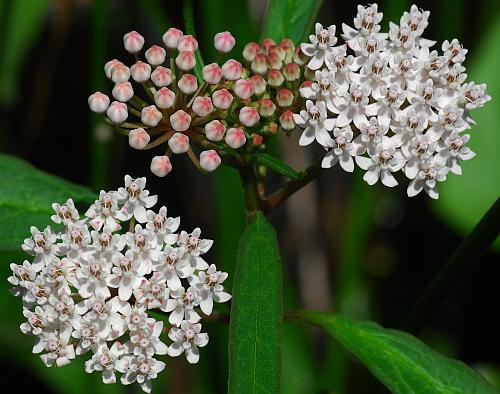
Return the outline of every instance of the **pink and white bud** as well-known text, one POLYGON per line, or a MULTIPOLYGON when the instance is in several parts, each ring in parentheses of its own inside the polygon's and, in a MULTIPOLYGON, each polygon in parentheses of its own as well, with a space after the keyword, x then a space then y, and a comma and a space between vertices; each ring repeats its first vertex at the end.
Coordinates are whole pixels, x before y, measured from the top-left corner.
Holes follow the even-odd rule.
POLYGON ((269 69, 267 76, 268 84, 272 87, 277 88, 282 86, 285 80, 283 75, 279 70, 275 69, 271 69, 270 71, 269 69))
POLYGON ((214 92, 213 91, 212 97, 213 103, 216 108, 223 110, 229 109, 233 101, 233 97, 231 93, 226 89, 221 89, 214 92))
POLYGON ((189 144, 189 138, 187 135, 177 132, 168 140, 168 144, 170 148, 173 153, 178 154, 186 153, 189 149, 190 145, 189 144))
POLYGON ((107 117, 114 123, 118 124, 122 123, 127 119, 128 115, 127 105, 123 103, 117 101, 113 101, 106 111, 107 117))
POLYGON ((130 32, 125 34, 123 38, 124 48, 125 46, 126 51, 130 53, 135 54, 141 51, 144 45, 145 40, 143 36, 141 35, 136 31, 132 31, 130 32))
POLYGON ((222 67, 222 70, 224 78, 228 80, 236 80, 240 79, 242 72, 242 64, 237 61, 233 59, 230 59, 226 61, 222 67))
POLYGON ((289 131, 294 130, 295 126, 295 124, 293 116, 294 115, 292 111, 288 110, 284 112, 283 112, 279 118, 280 124, 283 129, 287 131, 289 131))
POLYGON ((176 131, 180 131, 182 132, 188 130, 190 126, 191 120, 191 116, 183 110, 179 110, 170 116, 170 121, 172 128, 176 131))
POLYGON ((116 59, 114 59, 107 62, 104 67, 105 74, 108 79, 111 79, 111 72, 112 68, 119 64, 123 64, 122 62, 116 59))
POLYGON ((126 102, 130 100, 134 95, 134 92, 132 86, 130 82, 123 82, 115 84, 115 85, 112 91, 112 94, 115 99, 121 102, 126 102))
POLYGON ((293 63, 289 63, 287 64, 286 64, 282 71, 284 76, 285 77, 287 81, 291 81, 292 82, 298 80, 300 77, 300 68, 297 64, 293 63))
POLYGON ((273 102, 273 101, 267 98, 263 98, 265 99, 261 99, 258 103, 258 110, 260 115, 264 117, 268 117, 272 116, 275 112, 276 110, 276 106, 273 102))
POLYGON ((191 74, 185 74, 179 79, 178 83, 178 87, 182 93, 187 94, 191 94, 195 92, 198 88, 197 80, 195 76, 191 74))
POLYGON ((220 66, 216 63, 212 63, 203 67, 202 72, 203 77, 204 81, 208 83, 209 84, 218 84, 220 81, 222 77, 222 70, 220 66))
POLYGON ((206 116, 213 112, 214 108, 212 101, 210 97, 202 96, 204 97, 199 96, 194 99, 192 106, 193 111, 199 116, 201 117, 206 116))
POLYGON ((151 105, 151 106, 144 107, 141 112, 141 122, 148 126, 154 127, 158 125, 163 116, 161 112, 157 109, 155 105, 151 105))
POLYGON ((279 106, 283 108, 284 108, 288 107, 292 105, 294 99, 294 95, 293 94, 290 90, 286 89, 279 89, 276 94, 276 100, 279 106))
POLYGON ((245 145, 246 141, 246 137, 244 131, 240 128, 229 128, 224 139, 227 145, 233 149, 237 149, 245 145))
POLYGON ((226 129, 224 125, 221 121, 217 120, 213 120, 205 125, 205 134, 207 139, 211 141, 219 141, 223 139, 226 129))
POLYGON ((172 169, 172 166, 170 160, 167 156, 156 156, 152 158, 150 169, 152 173, 159 177, 163 177, 170 173, 172 169))
POLYGON ((251 64, 251 68, 254 73, 264 75, 267 71, 268 67, 267 62, 267 58, 264 54, 260 53, 256 55, 251 64))
POLYGON ((155 68, 155 69, 151 74, 151 79, 155 86, 159 87, 163 87, 168 86, 171 84, 172 80, 172 73, 170 69, 162 66, 159 66, 155 68))
POLYGON ((145 55, 147 62, 153 66, 157 66, 165 62, 166 57, 166 53, 165 49, 159 46, 155 45, 152 46, 146 50, 145 55))
POLYGON ((239 119, 242 124, 248 127, 251 127, 258 123, 260 119, 260 116, 256 108, 252 107, 242 107, 239 113, 239 119))
POLYGON ((252 82, 254 86, 254 94, 259 96, 265 93, 267 84, 266 83, 265 79, 260 75, 253 75, 250 79, 252 82))
POLYGON ((148 133, 142 128, 138 128, 130 131, 128 136, 129 138, 129 144, 132 148, 141 150, 145 148, 150 141, 150 137, 148 133))
POLYGON ((231 33, 227 31, 223 32, 222 32, 215 34, 214 39, 214 45, 217 51, 221 52, 222 53, 227 53, 231 51, 235 45, 235 39, 231 33))
POLYGON ((276 53, 269 53, 269 54, 267 57, 267 64, 269 68, 279 69, 283 66, 283 62, 280 56, 276 53))
POLYGON ((186 71, 190 70, 194 68, 196 64, 195 56, 193 52, 189 51, 184 51, 179 53, 175 60, 176 65, 181 69, 181 70, 186 71))
POLYGON ((302 52, 302 51, 299 45, 295 50, 293 58, 293 62, 299 65, 300 66, 306 64, 309 60, 310 58, 302 52))
POLYGON ((206 171, 211 172, 218 168, 221 163, 221 159, 217 152, 214 150, 209 150, 201 152, 199 161, 200 163, 200 167, 206 171))
POLYGON ((151 74, 151 67, 148 63, 140 61, 138 61, 133 65, 131 66, 130 70, 132 78, 137 82, 140 83, 147 81, 150 78, 151 74))
POLYGON ((252 134, 251 136, 251 140, 253 145, 258 146, 262 145, 263 141, 264 140, 262 135, 258 134, 252 134))
POLYGON ((183 32, 181 30, 174 28, 169 28, 163 35, 163 41, 166 46, 171 49, 176 49, 178 44, 179 39, 183 36, 183 32))
MULTIPOLYGON (((284 61, 286 57, 286 53, 284 49, 279 45, 274 45, 270 47, 268 52, 268 56, 275 55, 282 61, 284 61)), ((274 68, 276 67, 271 67, 274 68)))
POLYGON ((111 79, 114 83, 127 82, 130 78, 130 69, 126 66, 123 64, 117 64, 112 68, 110 72, 111 74, 111 79))
POLYGON ((106 95, 100 92, 96 92, 89 96, 88 100, 89 108, 90 108, 92 112, 99 113, 103 113, 108 109, 110 102, 110 98, 106 95))
POLYGON ((277 44, 275 42, 273 39, 269 38, 264 38, 262 42, 262 47, 265 53, 268 54, 271 47, 277 44))
POLYGON ((198 48, 198 43, 196 39, 191 35, 183 35, 178 41, 177 48, 179 52, 188 51, 195 52, 198 48))
POLYGON ((251 43, 246 44, 243 51, 243 55, 244 59, 250 62, 254 60, 255 56, 260 52, 260 48, 258 44, 254 42, 249 42, 251 43))
POLYGON ((175 101, 175 93, 169 89, 165 87, 160 88, 162 89, 157 90, 155 94, 154 95, 154 99, 157 107, 161 109, 166 109, 170 108, 174 105, 175 101))
POLYGON ((233 90, 237 97, 244 100, 250 98, 254 93, 254 86, 251 80, 249 79, 240 79, 236 81, 236 82, 233 90))

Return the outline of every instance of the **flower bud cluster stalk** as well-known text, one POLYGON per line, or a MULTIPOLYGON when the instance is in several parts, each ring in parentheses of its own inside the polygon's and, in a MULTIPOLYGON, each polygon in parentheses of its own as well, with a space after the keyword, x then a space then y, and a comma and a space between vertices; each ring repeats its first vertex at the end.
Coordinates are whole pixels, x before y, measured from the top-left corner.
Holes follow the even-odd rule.
MULTIPOLYGON (((133 179, 125 175, 125 186, 110 192, 101 191, 99 197, 81 218, 71 199, 62 204, 54 203, 52 220, 57 228, 47 227, 42 231, 31 226, 32 236, 24 241, 22 249, 33 258, 31 262, 27 260, 21 265, 11 264, 13 275, 7 279, 13 286, 12 293, 22 298, 24 315, 27 321, 20 326, 22 332, 36 337, 33 353, 39 354, 45 365, 63 367, 80 355, 92 354, 85 364, 86 372, 101 372, 104 383, 117 383, 116 372, 121 373, 121 383, 127 385, 137 381, 145 392, 151 392, 151 382, 165 367, 165 363, 154 357, 165 355, 175 357, 184 353, 189 363, 197 363, 199 359, 199 348, 208 345, 208 334, 201 332, 201 315, 211 315, 214 302, 227 302, 231 298, 222 285, 228 275, 205 261, 203 256, 211 247, 214 241, 202 238, 199 227, 190 233, 183 231, 179 232, 180 218, 167 217, 167 208, 162 206, 158 212, 150 210, 157 202, 157 196, 151 196, 145 188, 146 178, 133 179), (168 315, 168 323, 155 320, 150 314, 150 310, 168 315), (168 337, 169 346, 163 342, 162 336, 168 337)), ((125 42, 128 49, 137 50, 141 41, 137 39, 125 42)))

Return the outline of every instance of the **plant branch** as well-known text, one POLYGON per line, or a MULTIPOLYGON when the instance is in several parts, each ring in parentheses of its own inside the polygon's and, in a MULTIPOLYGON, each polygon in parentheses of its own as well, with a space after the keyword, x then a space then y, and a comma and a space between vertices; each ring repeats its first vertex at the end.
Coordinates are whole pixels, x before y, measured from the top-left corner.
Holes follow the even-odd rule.
POLYGON ((442 267, 436 276, 417 301, 400 325, 403 330, 408 331, 415 334, 421 331, 435 316, 446 303, 446 302, 452 294, 459 286, 463 280, 497 238, 500 232, 500 197, 496 201, 448 260, 442 267))

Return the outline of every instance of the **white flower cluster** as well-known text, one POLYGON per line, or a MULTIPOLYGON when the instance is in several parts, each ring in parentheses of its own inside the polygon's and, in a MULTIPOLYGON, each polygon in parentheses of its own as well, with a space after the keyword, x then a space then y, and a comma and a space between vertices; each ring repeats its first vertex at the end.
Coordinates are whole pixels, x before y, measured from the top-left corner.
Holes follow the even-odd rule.
POLYGON ((33 353, 41 353, 41 359, 48 366, 64 366, 77 356, 91 351, 92 356, 85 364, 85 372, 101 371, 104 383, 116 383, 115 371, 122 373, 121 382, 126 385, 137 381, 145 392, 151 392, 151 380, 165 368, 165 363, 152 357, 156 355, 178 356, 184 352, 189 363, 199 362, 199 348, 208 344, 208 335, 201 332, 199 308, 204 315, 211 315, 214 302, 226 302, 231 298, 222 285, 228 274, 218 271, 213 264, 209 266, 202 256, 211 248, 213 241, 201 238, 199 227, 191 233, 183 231, 176 233, 180 224, 180 218, 168 217, 166 207, 161 207, 158 213, 148 209, 157 203, 157 196, 150 196, 145 187, 146 179, 125 176, 125 186, 111 192, 101 191, 99 197, 81 219, 71 199, 63 204, 53 204, 54 214, 51 219, 62 228, 56 232, 49 226, 42 231, 32 226, 32 236, 24 241, 22 249, 34 258, 32 262, 26 261, 21 265, 11 264, 13 275, 7 279, 15 286, 11 291, 23 299, 23 313, 27 321, 20 326, 22 332, 36 337, 33 353), (147 315, 150 309, 168 315, 169 328, 164 328, 164 323, 147 315), (167 332, 172 344, 167 346, 160 338, 163 331, 167 332), (130 231, 121 231, 125 222, 129 222, 130 231))
POLYGON ((480 107, 489 100, 485 84, 464 83, 467 77, 463 63, 467 51, 456 39, 442 43, 442 53, 429 49, 436 43, 421 37, 428 24, 429 12, 420 10, 414 5, 401 17, 399 26, 391 22, 389 33, 380 33, 382 16, 376 3, 365 7, 359 5, 353 28, 342 24, 344 44, 337 46, 336 29, 333 25, 326 29, 316 23, 316 34, 310 36, 310 43, 301 43, 301 49, 310 59, 307 65, 314 80, 304 84, 300 90, 306 100, 306 109, 294 115, 295 122, 304 129, 300 139, 300 145, 309 145, 315 140, 328 151, 322 163, 323 168, 329 168, 338 163, 345 171, 353 172, 355 163, 366 172, 363 179, 371 186, 380 180, 386 186, 393 187, 398 184, 393 174, 401 169, 410 181, 407 191, 409 196, 415 196, 423 190, 432 198, 438 198, 437 182, 445 180, 447 173, 461 174, 461 161, 472 159, 475 155, 466 145, 470 137, 463 132, 475 124, 469 115, 469 110, 480 107))

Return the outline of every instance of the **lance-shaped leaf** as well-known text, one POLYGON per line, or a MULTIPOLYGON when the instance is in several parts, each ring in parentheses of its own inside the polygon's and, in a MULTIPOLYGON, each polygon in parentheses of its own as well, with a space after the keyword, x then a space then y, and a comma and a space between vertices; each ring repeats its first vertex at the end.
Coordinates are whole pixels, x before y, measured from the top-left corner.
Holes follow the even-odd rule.
POLYGON ((240 242, 233 286, 233 297, 231 314, 229 346, 229 393, 278 393, 280 384, 283 295, 282 270, 275 232, 262 213, 258 212, 254 216, 244 233, 240 242))
POLYGON ((433 350, 416 338, 404 332, 384 328, 373 322, 358 320, 344 316, 317 312, 298 312, 294 315, 325 329, 343 346, 357 358, 394 394, 435 393, 458 394, 462 393, 479 394, 493 394, 498 392, 484 380, 481 376, 461 362, 441 355, 433 350))
POLYGON ((298 180, 303 178, 304 174, 297 171, 293 168, 278 158, 268 154, 264 153, 260 153, 256 155, 256 159, 258 163, 263 165, 267 167, 275 172, 280 174, 291 179, 298 180))

